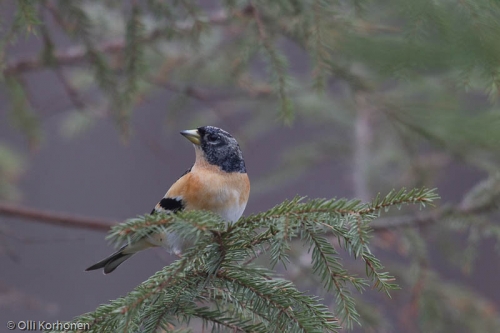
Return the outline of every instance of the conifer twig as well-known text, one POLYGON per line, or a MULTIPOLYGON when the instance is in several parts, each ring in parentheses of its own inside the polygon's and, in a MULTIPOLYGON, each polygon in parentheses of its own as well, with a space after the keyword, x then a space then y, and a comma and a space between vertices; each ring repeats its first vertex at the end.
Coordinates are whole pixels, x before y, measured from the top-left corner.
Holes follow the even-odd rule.
POLYGON ((348 327, 358 318, 354 301, 344 283, 349 282, 359 291, 368 283, 343 269, 335 248, 321 235, 330 230, 337 236, 342 247, 356 258, 362 258, 366 263, 368 276, 376 288, 385 292, 397 288, 388 272, 381 272, 383 267, 379 260, 371 253, 368 242, 371 222, 382 209, 405 204, 432 204, 438 197, 434 189, 425 188, 408 190, 403 188, 375 198, 371 203, 342 199, 314 199, 306 201, 299 197, 284 202, 265 212, 245 218, 228 227, 215 213, 199 211, 187 211, 169 215, 165 214, 145 215, 132 219, 113 227, 107 238, 116 243, 133 242, 151 233, 163 232, 176 233, 179 237, 191 240, 194 245, 186 250, 181 258, 158 272, 127 295, 74 320, 91 324, 96 332, 105 328, 121 331, 132 331, 143 325, 149 333, 167 325, 187 322, 194 317, 202 319, 205 324, 237 330, 265 333, 272 331, 303 332, 336 332, 340 328, 338 316, 345 320, 348 327), (270 248, 271 261, 276 262, 286 260, 292 239, 302 239, 313 251, 312 257, 313 273, 321 278, 327 291, 332 291, 337 300, 337 315, 315 298, 301 292, 291 281, 277 277, 271 269, 241 263, 262 253, 257 250, 270 248))
MULTIPOLYGON (((58 50, 54 52, 54 61, 61 66, 76 66, 88 61, 88 55, 87 48, 83 45, 79 45, 70 48, 58 50)), ((2 71, 4 75, 17 75, 22 73, 44 69, 48 65, 36 55, 30 58, 18 59, 7 62, 2 71)), ((97 52, 104 54, 114 54, 125 51, 126 41, 122 38, 99 43, 95 48, 97 52)), ((228 20, 228 14, 222 11, 213 13, 208 16, 207 23, 217 25, 225 24, 228 20)), ((146 43, 155 41, 162 37, 164 33, 163 29, 154 29, 140 41, 146 43)), ((178 29, 187 30, 191 28, 190 22, 179 22, 177 25, 178 29)))
POLYGON ((371 228, 376 232, 392 229, 412 227, 436 223, 444 218, 455 215, 464 216, 488 213, 497 208, 497 198, 493 197, 488 201, 474 205, 468 206, 460 205, 456 206, 446 205, 439 208, 431 212, 408 215, 390 217, 380 218, 371 224, 371 228))

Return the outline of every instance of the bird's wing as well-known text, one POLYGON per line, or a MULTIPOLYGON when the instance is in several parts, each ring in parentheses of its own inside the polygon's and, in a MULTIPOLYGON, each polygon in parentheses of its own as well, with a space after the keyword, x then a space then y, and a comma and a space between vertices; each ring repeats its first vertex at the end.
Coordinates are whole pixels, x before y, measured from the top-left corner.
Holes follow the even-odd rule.
POLYGON ((160 212, 170 212, 174 213, 183 210, 185 206, 181 196, 170 196, 171 189, 178 183, 183 181, 184 178, 188 176, 191 171, 192 167, 183 173, 179 179, 175 182, 164 197, 158 203, 153 209, 150 214, 154 214, 160 212))

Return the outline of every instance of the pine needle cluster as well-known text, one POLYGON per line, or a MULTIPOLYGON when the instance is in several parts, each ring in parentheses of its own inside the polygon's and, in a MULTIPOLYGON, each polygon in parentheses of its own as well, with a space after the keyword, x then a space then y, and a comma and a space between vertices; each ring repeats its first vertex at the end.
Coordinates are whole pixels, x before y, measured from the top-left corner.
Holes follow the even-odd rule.
POLYGON ((318 199, 308 200, 298 197, 284 202, 265 212, 242 218, 234 224, 228 225, 214 214, 200 211, 183 212, 173 215, 146 215, 135 218, 113 227, 108 237, 114 244, 131 243, 154 232, 172 232, 194 243, 178 260, 162 269, 125 296, 99 307, 95 311, 75 318, 73 322, 88 323, 92 332, 158 332, 159 328, 167 332, 175 332, 179 328, 186 329, 196 319, 202 320, 202 325, 218 332, 336 332, 343 326, 352 327, 353 323, 359 323, 359 315, 351 290, 361 291, 370 286, 386 293, 398 288, 393 276, 385 271, 381 263, 370 250, 369 243, 372 232, 369 224, 385 210, 407 204, 431 205, 438 197, 435 190, 419 189, 394 191, 367 204, 356 200, 318 199), (312 254, 311 273, 319 277, 328 293, 336 299, 333 308, 323 304, 321 299, 298 289, 293 282, 279 276, 272 268, 278 263, 293 265, 287 255, 293 240, 303 242, 312 254), (339 255, 341 249, 354 259, 362 260, 366 268, 366 277, 360 277, 344 268, 339 255), (256 265, 253 260, 267 252, 270 257, 269 267, 256 265), (328 236, 335 238, 338 242, 332 242, 328 236))

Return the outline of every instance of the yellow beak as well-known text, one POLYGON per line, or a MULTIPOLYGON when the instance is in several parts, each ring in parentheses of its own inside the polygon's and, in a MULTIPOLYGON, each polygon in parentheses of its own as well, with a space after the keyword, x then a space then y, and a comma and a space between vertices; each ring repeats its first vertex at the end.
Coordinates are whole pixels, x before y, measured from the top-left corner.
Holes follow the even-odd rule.
POLYGON ((185 130, 179 133, 181 134, 194 144, 196 145, 200 145, 201 143, 201 137, 197 130, 196 129, 194 130, 185 130))

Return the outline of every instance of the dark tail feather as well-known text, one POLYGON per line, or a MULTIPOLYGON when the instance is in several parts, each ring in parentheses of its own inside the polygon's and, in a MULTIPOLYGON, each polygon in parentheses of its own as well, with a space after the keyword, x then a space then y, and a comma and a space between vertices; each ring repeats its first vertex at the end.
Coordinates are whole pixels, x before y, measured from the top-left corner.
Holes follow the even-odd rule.
POLYGON ((116 252, 112 254, 108 257, 91 266, 86 269, 86 271, 96 270, 104 267, 104 274, 108 274, 112 272, 122 263, 133 255, 134 253, 123 254, 123 250, 125 249, 126 245, 125 245, 116 252))

